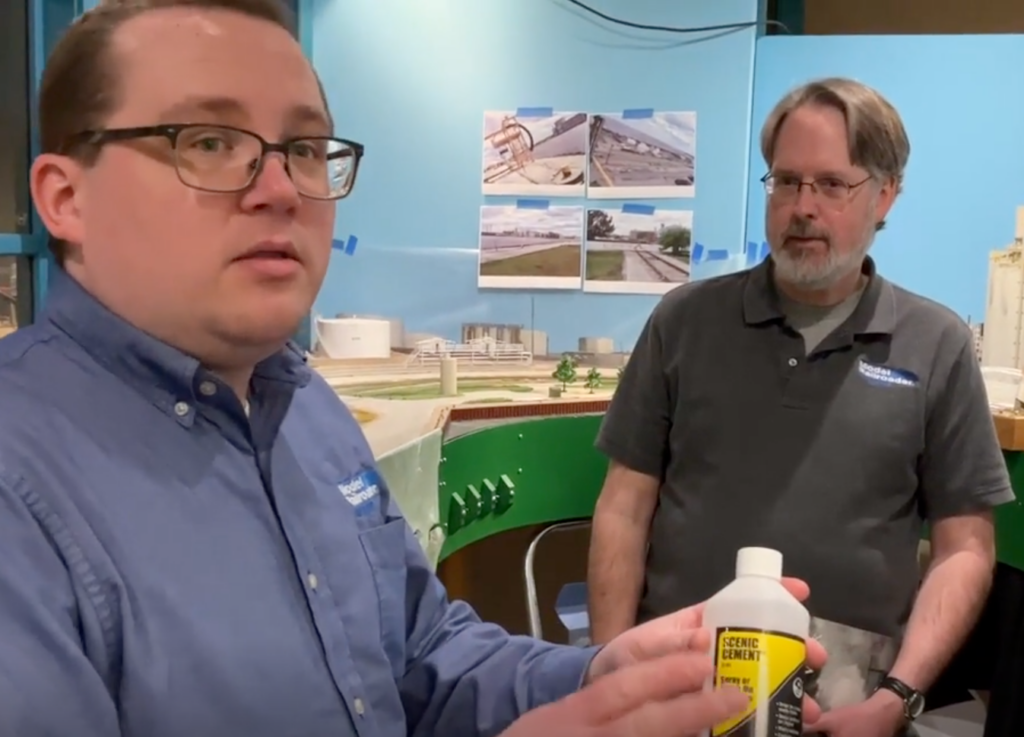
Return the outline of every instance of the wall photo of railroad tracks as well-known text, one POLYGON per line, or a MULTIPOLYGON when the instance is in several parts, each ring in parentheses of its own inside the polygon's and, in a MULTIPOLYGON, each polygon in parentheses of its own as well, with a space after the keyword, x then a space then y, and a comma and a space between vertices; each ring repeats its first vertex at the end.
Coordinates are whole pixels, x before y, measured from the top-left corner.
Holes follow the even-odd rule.
POLYGON ((584 112, 560 112, 538 108, 521 108, 515 111, 488 111, 484 113, 482 183, 482 194, 533 197, 583 197, 586 189, 587 147, 589 138, 588 115, 584 112))
POLYGON ((694 197, 696 182, 696 133, 697 117, 695 112, 656 112, 652 110, 629 110, 616 114, 595 114, 590 117, 588 199, 638 199, 694 197))
POLYGON ((618 209, 589 209, 587 213, 584 278, 584 292, 631 294, 663 294, 690 280, 690 258, 692 239, 693 211, 657 209, 652 206, 633 203, 618 209))
POLYGON ((522 200, 516 205, 506 206, 486 205, 481 207, 478 286, 482 288, 515 289, 580 289, 582 280, 582 242, 584 226, 584 208, 580 206, 557 206, 536 200, 522 200))

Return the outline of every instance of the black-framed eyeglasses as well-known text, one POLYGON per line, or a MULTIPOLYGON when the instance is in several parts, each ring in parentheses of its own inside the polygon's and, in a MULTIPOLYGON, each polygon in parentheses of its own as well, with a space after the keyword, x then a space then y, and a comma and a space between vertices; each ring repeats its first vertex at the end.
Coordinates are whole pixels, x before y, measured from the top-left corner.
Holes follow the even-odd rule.
POLYGON ((340 138, 321 136, 295 137, 276 143, 269 142, 254 132, 230 126, 203 124, 168 124, 151 126, 83 131, 69 140, 67 148, 83 146, 101 147, 110 143, 157 137, 168 139, 174 152, 173 161, 179 180, 188 187, 214 193, 232 193, 244 191, 253 184, 268 154, 279 153, 284 156, 286 170, 299 193, 305 197, 317 200, 338 200, 347 196, 353 188, 361 159, 365 150, 363 144, 340 138))
POLYGON ((871 175, 858 182, 850 183, 838 177, 823 177, 809 181, 804 180, 799 177, 784 174, 776 175, 769 172, 761 180, 769 197, 781 202, 796 201, 803 187, 807 186, 815 196, 833 206, 843 207, 849 201, 854 191, 872 179, 871 175))

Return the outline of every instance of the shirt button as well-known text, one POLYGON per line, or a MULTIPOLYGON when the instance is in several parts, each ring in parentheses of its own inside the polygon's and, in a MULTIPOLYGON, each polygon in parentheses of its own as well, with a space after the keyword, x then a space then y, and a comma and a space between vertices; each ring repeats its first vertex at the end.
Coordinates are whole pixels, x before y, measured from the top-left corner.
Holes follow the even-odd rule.
POLYGON ((309 573, 307 577, 307 582, 310 589, 315 591, 318 586, 318 581, 317 576, 313 573, 309 573))
POLYGON ((216 393, 217 389, 216 385, 210 381, 203 381, 200 385, 199 389, 201 393, 205 396, 210 397, 216 393))
POLYGON ((365 712, 365 708, 363 700, 360 698, 356 698, 353 703, 354 709, 357 715, 363 716, 365 712))
POLYGON ((174 410, 175 414, 181 417, 188 415, 190 411, 190 407, 188 403, 182 401, 178 401, 174 406, 174 410))
POLYGON ((791 367, 796 367, 798 364, 798 360, 795 358, 790 358, 788 361, 788 365, 791 367))

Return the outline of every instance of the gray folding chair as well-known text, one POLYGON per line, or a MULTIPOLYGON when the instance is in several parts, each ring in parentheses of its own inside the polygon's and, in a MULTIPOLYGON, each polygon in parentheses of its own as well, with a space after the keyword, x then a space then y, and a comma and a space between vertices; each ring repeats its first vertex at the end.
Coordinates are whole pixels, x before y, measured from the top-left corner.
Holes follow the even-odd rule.
MULTIPOLYGON (((534 638, 543 639, 540 605, 537 593, 535 567, 538 547, 543 540, 551 534, 590 528, 590 520, 578 520, 551 524, 536 534, 527 549, 524 561, 524 571, 525 591, 529 622, 529 633, 534 638)), ((562 588, 559 597, 564 606, 560 616, 569 633, 569 641, 574 644, 581 644, 584 639, 589 639, 589 628, 586 620, 585 597, 585 584, 571 583, 562 588), (582 618, 579 599, 583 595, 582 618)))

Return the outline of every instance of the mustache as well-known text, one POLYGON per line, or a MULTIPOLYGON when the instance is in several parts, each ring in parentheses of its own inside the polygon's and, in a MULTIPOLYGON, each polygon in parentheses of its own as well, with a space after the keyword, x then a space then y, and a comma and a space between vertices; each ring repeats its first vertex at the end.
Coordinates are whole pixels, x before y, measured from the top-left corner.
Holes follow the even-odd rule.
POLYGON ((782 236, 786 239, 792 238, 811 239, 819 239, 828 242, 829 238, 827 232, 821 230, 815 227, 810 221, 804 220, 793 220, 784 232, 782 236))

